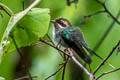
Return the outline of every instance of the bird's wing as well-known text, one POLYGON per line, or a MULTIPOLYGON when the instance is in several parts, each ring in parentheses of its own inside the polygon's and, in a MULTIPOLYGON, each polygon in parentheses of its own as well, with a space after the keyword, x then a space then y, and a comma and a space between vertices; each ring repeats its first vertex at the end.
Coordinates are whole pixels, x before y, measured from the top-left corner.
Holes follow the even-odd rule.
POLYGON ((78 44, 79 44, 85 48, 91 55, 94 55, 100 59, 103 60, 103 58, 97 54, 92 50, 90 49, 84 39, 84 36, 81 34, 83 34, 81 30, 80 32, 80 30, 77 26, 77 28, 74 28, 72 32, 73 35, 76 35, 77 41, 78 39, 78 44), (76 34, 76 32, 77 32, 77 33, 76 34))
POLYGON ((81 41, 82 40, 84 40, 82 35, 79 29, 80 28, 73 27, 75 28, 71 27, 66 29, 65 28, 62 32, 61 30, 61 36, 65 43, 77 53, 83 60, 89 64, 92 62, 91 58, 88 56, 82 46, 81 41), (81 37, 83 38, 80 38, 81 37))

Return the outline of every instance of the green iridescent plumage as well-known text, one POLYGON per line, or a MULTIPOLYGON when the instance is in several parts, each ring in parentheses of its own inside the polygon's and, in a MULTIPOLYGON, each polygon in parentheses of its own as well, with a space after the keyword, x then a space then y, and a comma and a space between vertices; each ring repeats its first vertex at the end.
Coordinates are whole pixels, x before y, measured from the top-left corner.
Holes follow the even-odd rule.
MULTIPOLYGON (((70 48, 71 49, 83 60, 87 63, 90 64, 92 62, 91 58, 87 55, 86 51, 90 53, 90 54, 94 54, 95 55, 102 60, 103 60, 103 58, 97 54, 92 50, 89 48, 83 37, 82 31, 78 28, 80 27, 72 27, 72 25, 67 19, 63 18, 58 18, 54 20, 51 20, 52 23, 54 23, 53 32, 53 36, 56 42, 60 43, 60 44, 66 48, 70 48)), ((109 65, 111 65, 110 63, 109 65)))
POLYGON ((69 28, 67 28, 62 31, 61 32, 61 36, 62 36, 67 39, 69 40, 69 34, 71 34, 72 30, 73 29, 75 28, 71 27, 69 28))
POLYGON ((92 62, 92 61, 88 55, 86 53, 83 47, 85 46, 88 47, 88 46, 85 41, 83 37, 82 33, 79 28, 80 27, 68 27, 63 29, 60 31, 60 33, 61 37, 64 42, 65 44, 66 42, 66 46, 67 45, 75 51, 83 60, 89 64, 92 62))
MULTIPOLYGON (((54 23, 53 31, 53 35, 55 39, 55 41, 56 41, 62 45, 63 46, 67 48, 69 48, 73 49, 73 52, 74 50, 79 57, 80 55, 80 59, 81 57, 86 63, 90 64, 92 62, 91 58, 87 55, 86 51, 87 51, 91 54, 93 54, 97 55, 94 53, 95 52, 91 50, 88 46, 83 37, 83 35, 79 27, 72 27, 71 23, 66 19, 62 18, 57 18, 59 19, 51 20, 52 23, 54 23)), ((99 57, 98 54, 97 56, 99 57)))
POLYGON ((78 43, 82 45, 85 45, 87 48, 88 46, 84 39, 82 32, 79 27, 68 27, 64 29, 60 32, 61 36, 69 40, 70 40, 70 38, 73 40, 77 40, 78 43))

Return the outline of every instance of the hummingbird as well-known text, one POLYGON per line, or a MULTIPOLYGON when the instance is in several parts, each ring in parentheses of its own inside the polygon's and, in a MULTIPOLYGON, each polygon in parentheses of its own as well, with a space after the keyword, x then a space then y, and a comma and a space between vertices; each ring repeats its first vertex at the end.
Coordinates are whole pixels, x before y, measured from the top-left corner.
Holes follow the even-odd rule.
POLYGON ((63 47, 69 48, 73 49, 78 56, 84 61, 88 64, 91 64, 92 61, 90 55, 89 57, 86 51, 87 50, 90 54, 94 54, 94 51, 93 51, 89 48, 87 43, 85 41, 83 37, 83 34, 79 27, 76 27, 72 26, 72 25, 67 19, 63 18, 58 18, 54 20, 51 20, 51 23, 52 21, 54 27, 53 28, 53 36, 56 42, 60 43, 63 47))
MULTIPOLYGON (((53 36, 56 42, 60 43, 63 47, 68 48, 70 48, 74 50, 75 53, 76 51, 76 53, 82 60, 88 64, 91 64, 92 62, 92 60, 90 56, 88 56, 87 52, 88 52, 92 55, 94 55, 99 58, 99 59, 104 60, 102 57, 97 54, 91 49, 88 47, 88 45, 84 39, 83 34, 79 27, 72 26, 72 25, 67 19, 63 18, 58 18, 54 20, 49 21, 52 22, 54 27, 53 28, 53 36)), ((112 68, 115 68, 112 64, 108 63, 112 68)))

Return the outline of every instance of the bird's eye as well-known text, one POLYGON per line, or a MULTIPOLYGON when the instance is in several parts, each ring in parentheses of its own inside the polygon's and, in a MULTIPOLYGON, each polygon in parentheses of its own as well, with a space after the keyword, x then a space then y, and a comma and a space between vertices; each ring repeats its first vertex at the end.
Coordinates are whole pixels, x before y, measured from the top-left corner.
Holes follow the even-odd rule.
POLYGON ((61 26, 66 27, 66 23, 65 25, 64 22, 60 20, 57 21, 61 26))

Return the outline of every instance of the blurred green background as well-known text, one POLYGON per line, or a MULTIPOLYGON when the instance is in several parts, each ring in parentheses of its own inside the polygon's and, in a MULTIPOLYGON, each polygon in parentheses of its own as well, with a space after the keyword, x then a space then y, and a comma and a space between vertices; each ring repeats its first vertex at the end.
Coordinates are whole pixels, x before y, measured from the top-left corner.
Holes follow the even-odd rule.
MULTIPOLYGON (((83 31, 85 39, 91 49, 93 49, 101 38, 112 22, 113 21, 110 16, 107 15, 109 14, 104 13, 95 15, 90 18, 85 19, 84 21, 83 16, 85 16, 100 10, 103 10, 103 6, 102 8, 95 0, 79 0, 78 4, 76 9, 75 4, 70 5, 72 6, 67 6, 66 1, 67 0, 41 0, 40 4, 36 7, 45 8, 49 8, 50 10, 50 14, 53 20, 54 19, 60 17, 66 18, 75 26, 79 26, 82 31, 83 31), (84 24, 80 24, 84 22, 86 23, 84 24)), ((62 58, 56 50, 44 44, 39 44, 41 45, 35 46, 22 48, 22 50, 25 54, 24 53, 25 58, 24 59, 20 59, 20 58, 16 51, 14 51, 11 53, 5 54, 1 64, 0 65, 0 76, 4 77, 7 80, 13 80, 13 78, 17 78, 23 75, 24 75, 24 71, 22 65, 19 64, 25 63, 28 64, 28 67, 32 75, 39 76, 34 80, 42 80, 54 72, 58 69, 60 62, 61 64, 63 60, 62 58)), ((99 55, 103 57, 107 56, 112 49, 118 41, 120 38, 119 33, 120 35, 120 26, 116 22, 114 26, 108 35, 100 46, 96 51, 99 55)), ((71 61, 67 64, 67 65, 65 77, 65 80, 88 80, 88 78, 86 74, 81 72, 80 68, 75 64, 71 61)), ((0 0, 1 3, 3 3, 13 10, 14 14, 20 11, 22 11, 22 0, 0 0)), ((109 11, 115 16, 118 14, 120 7, 120 0, 106 0, 106 5, 109 11)), ((0 37, 1 37, 7 24, 10 17, 1 10, 0 11, 4 16, 3 19, 0 15, 0 37)), ((120 78, 120 71, 117 71, 117 72, 107 75, 99 79, 102 80, 119 80, 120 78)), ((120 67, 119 61, 120 59, 120 55, 116 56, 115 52, 108 61, 116 67, 120 67)), ((101 61, 102 60, 98 59, 95 55, 91 58, 93 59, 93 63, 91 65, 92 71, 94 70, 101 61)), ((97 76, 102 73, 107 71, 112 70, 112 68, 106 64, 97 72, 98 73, 94 76, 97 76)), ((50 80, 61 80, 61 73, 60 71, 57 75, 49 79, 50 80)), ((29 6, 32 1, 33 0, 25 0, 25 7, 29 6)), ((52 25, 50 24, 49 30, 48 32, 52 39, 52 35, 51 33, 52 29, 52 25)))

